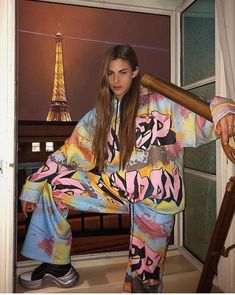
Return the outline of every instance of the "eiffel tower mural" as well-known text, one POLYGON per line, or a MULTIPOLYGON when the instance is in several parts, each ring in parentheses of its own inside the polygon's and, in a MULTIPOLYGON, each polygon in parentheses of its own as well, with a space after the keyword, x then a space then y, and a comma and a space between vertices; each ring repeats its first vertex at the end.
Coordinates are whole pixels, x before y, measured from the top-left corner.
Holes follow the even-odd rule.
POLYGON ((55 62, 54 81, 53 92, 52 96, 51 103, 47 117, 46 121, 71 121, 71 117, 69 111, 69 109, 67 103, 65 87, 64 76, 63 62, 62 41, 62 34, 57 32, 56 37, 56 58, 55 62))

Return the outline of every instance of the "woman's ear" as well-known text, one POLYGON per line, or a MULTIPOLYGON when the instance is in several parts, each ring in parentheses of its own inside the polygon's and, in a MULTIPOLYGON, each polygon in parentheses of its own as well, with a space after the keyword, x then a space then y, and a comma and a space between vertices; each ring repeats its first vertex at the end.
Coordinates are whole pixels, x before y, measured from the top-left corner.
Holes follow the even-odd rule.
POLYGON ((139 67, 137 66, 135 71, 133 73, 132 78, 134 78, 138 75, 139 71, 139 67))

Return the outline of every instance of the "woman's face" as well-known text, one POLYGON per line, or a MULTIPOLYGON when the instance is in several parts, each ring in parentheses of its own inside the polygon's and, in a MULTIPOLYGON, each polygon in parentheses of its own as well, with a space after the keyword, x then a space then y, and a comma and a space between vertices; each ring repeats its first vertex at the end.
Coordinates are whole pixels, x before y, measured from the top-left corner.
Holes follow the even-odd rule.
POLYGON ((108 81, 109 86, 118 99, 121 99, 125 93, 129 90, 133 78, 137 75, 139 71, 138 66, 134 72, 131 68, 131 67, 128 62, 120 58, 119 58, 110 62, 107 73, 108 81))

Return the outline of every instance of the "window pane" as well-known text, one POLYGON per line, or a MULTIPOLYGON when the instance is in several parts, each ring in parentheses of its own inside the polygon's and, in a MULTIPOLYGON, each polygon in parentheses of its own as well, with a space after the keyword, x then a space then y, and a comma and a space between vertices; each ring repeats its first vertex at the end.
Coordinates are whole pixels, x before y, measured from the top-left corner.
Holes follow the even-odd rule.
POLYGON ((215 141, 208 144, 206 144, 197 148, 185 148, 184 157, 184 165, 185 167, 213 174, 216 174, 216 158, 215 160, 216 145, 215 141))
POLYGON ((46 142, 46 152, 53 152, 54 150, 54 142, 46 142))
POLYGON ((40 152, 40 142, 33 142, 32 145, 32 152, 40 152))
POLYGON ((197 1, 182 13, 182 60, 182 85, 186 85, 191 83, 195 81, 201 80, 207 77, 214 76, 215 72, 215 54, 214 50, 215 44, 215 31, 214 4, 214 0, 204 0, 200 1, 197 1))
MULTIPOLYGON (((184 159, 184 161, 185 167, 194 169, 209 173, 216 174, 216 159, 215 155, 216 151, 216 143, 214 140, 214 142, 207 144, 204 145, 197 148, 185 148, 184 159)), ((198 87, 190 91, 208 101, 212 98, 215 92, 215 83, 211 83, 209 84, 204 86, 198 87)))
POLYGON ((191 92, 202 98, 202 99, 208 101, 206 102, 210 102, 210 101, 213 97, 215 93, 215 83, 211 83, 200 87, 197 87, 189 91, 191 92))
MULTIPOLYGON (((193 170, 185 172, 186 208, 184 212, 184 247, 188 249, 192 254, 202 261, 204 261, 207 251, 216 216, 216 186, 212 175, 209 178, 198 171, 206 172, 210 174, 216 174, 216 151, 215 142, 193 149, 185 149, 184 166, 193 170)), ((181 24, 181 38, 182 42, 181 63, 181 82, 182 86, 188 85, 195 82, 202 83, 201 81, 215 75, 215 0, 197 0, 182 13, 181 24)), ((215 92, 215 87, 214 82, 210 84, 195 88, 190 91, 208 101, 212 98, 215 92)))
POLYGON ((186 187, 186 209, 184 212, 184 246, 198 258, 202 261, 204 261, 207 253, 208 247, 212 233, 216 218, 216 183, 210 180, 189 173, 185 173, 186 187))

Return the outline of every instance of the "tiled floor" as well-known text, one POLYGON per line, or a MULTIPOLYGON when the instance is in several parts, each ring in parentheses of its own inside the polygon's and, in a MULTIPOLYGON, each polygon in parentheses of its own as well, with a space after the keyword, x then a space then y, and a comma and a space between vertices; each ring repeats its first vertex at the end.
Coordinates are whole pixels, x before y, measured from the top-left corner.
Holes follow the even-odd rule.
MULTIPOLYGON (((45 284, 43 288, 35 290, 28 290, 18 285, 16 287, 16 293, 22 293, 26 292, 35 293, 103 293, 122 293, 122 287, 126 266, 125 261, 120 263, 94 266, 82 267, 78 269, 80 274, 80 281, 77 286, 69 289, 62 289, 50 284, 45 284)), ((196 288, 201 274, 196 270, 194 266, 187 261, 182 255, 168 257, 166 262, 164 280, 163 278, 164 286, 163 293, 195 293, 196 288)))

